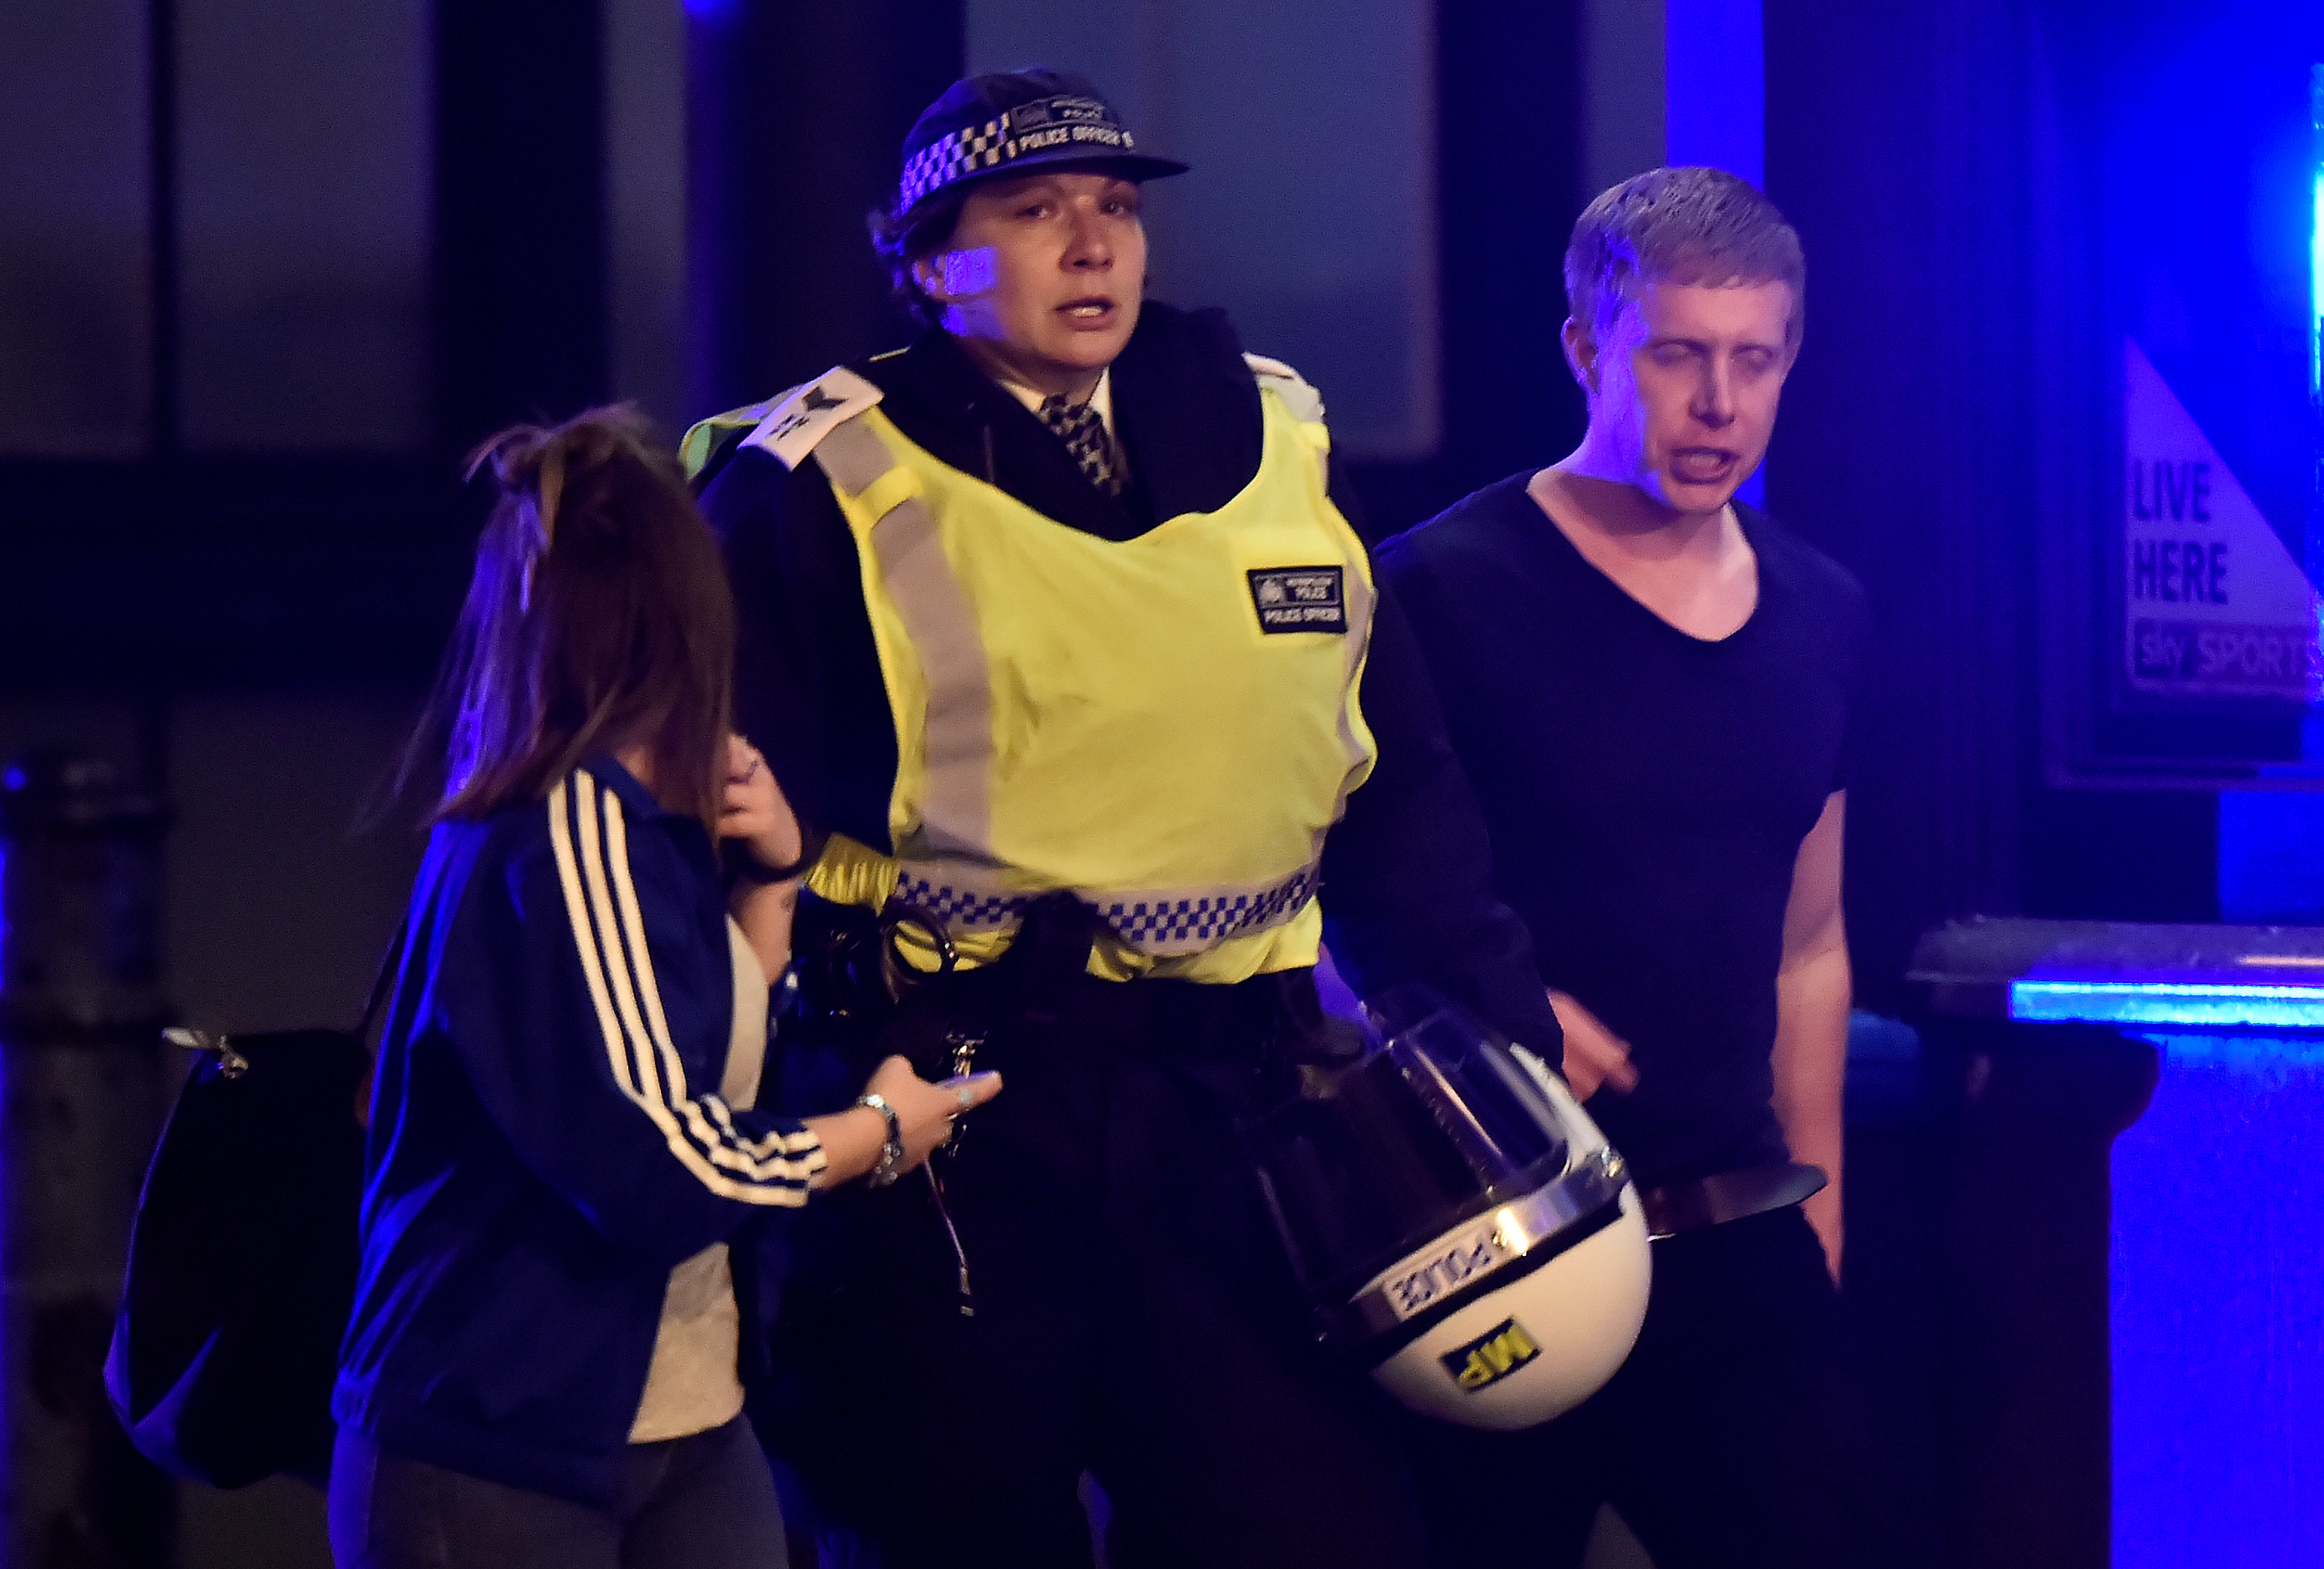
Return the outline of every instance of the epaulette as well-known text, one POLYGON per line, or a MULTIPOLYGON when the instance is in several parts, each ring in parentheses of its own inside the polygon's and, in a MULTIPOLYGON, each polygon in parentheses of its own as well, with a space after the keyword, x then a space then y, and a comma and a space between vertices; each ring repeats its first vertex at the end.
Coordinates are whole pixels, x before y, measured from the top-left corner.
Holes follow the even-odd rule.
POLYGON ((1294 418, 1306 423, 1321 424, 1325 420, 1324 407, 1320 392, 1286 363, 1266 356, 1247 353, 1242 356, 1261 387, 1275 392, 1294 418))
POLYGON ((884 395, 876 384, 842 365, 793 391, 772 408, 742 444, 768 451, 790 469, 797 469, 834 427, 880 402, 884 395))
POLYGON ((773 398, 705 418, 690 426, 681 438, 678 453, 688 481, 699 481, 706 466, 730 444, 759 425, 770 412, 800 389, 791 388, 773 398))
POLYGON ((679 444, 679 457, 688 480, 699 480, 705 469, 729 446, 760 445, 793 469, 835 423, 879 402, 883 395, 877 386, 843 366, 835 368, 815 381, 788 389, 771 399, 708 417, 689 428, 679 444))

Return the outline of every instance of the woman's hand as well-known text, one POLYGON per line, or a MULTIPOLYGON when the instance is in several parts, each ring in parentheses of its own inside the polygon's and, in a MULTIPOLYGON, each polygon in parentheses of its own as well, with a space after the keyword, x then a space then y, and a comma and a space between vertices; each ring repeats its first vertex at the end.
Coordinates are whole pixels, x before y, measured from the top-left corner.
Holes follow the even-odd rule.
POLYGON ((727 739, 726 779, 719 826, 721 837, 741 841, 762 865, 778 868, 797 863, 803 852, 800 826, 762 754, 740 735, 730 734, 727 739))
MULTIPOLYGON (((726 744, 726 774, 719 826, 721 837, 739 841, 748 855, 764 868, 794 866, 803 854, 800 827, 761 753, 738 735, 729 734, 726 744)), ((790 963, 793 918, 799 892, 796 877, 778 881, 743 876, 730 891, 730 910, 769 980, 779 979, 790 963)))
POLYGON ((893 1055, 883 1061, 866 1083, 864 1092, 881 1094, 897 1112, 904 1148, 904 1171, 918 1166, 951 1137, 955 1118, 991 1100, 1002 1088, 999 1073, 987 1071, 931 1084, 919 1078, 905 1057, 893 1055))
POLYGON ((1577 1101, 1585 1101, 1603 1085, 1624 1094, 1637 1087, 1638 1072, 1630 1061, 1628 1043, 1611 1032, 1593 1013, 1569 994, 1552 989, 1547 995, 1564 1035, 1563 1074, 1577 1101))
MULTIPOLYGON (((865 1092, 881 1094, 895 1111, 905 1153, 899 1174, 916 1168, 949 1138, 956 1117, 990 1101, 1002 1088, 999 1073, 984 1072, 932 1084, 919 1078, 905 1057, 892 1055, 882 1062, 864 1085, 865 1092)), ((866 1175, 875 1168, 886 1141, 886 1119, 871 1108, 856 1107, 842 1112, 809 1119, 807 1125, 823 1142, 827 1164, 816 1186, 831 1186, 866 1175)))

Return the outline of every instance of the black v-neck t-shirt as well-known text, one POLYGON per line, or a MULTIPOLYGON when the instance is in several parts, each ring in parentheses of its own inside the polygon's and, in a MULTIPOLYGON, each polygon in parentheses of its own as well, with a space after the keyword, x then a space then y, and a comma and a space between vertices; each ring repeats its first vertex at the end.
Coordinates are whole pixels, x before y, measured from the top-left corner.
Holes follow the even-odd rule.
POLYGON ((1601 1090, 1588 1108, 1647 1186, 1783 1157, 1783 1139, 1770 1103, 1783 923, 1798 848, 1833 792, 1845 787, 1868 625, 1863 592, 1843 568, 1759 512, 1736 508, 1757 561, 1758 600, 1748 622, 1723 641, 1699 640, 1670 625, 1590 564, 1530 497, 1522 474, 1484 489, 1380 549, 1378 569, 1402 599, 1441 697, 1450 738, 1485 808, 1500 896, 1531 928, 1545 979, 1575 997, 1630 1044, 1640 1083, 1629 1095, 1601 1090))

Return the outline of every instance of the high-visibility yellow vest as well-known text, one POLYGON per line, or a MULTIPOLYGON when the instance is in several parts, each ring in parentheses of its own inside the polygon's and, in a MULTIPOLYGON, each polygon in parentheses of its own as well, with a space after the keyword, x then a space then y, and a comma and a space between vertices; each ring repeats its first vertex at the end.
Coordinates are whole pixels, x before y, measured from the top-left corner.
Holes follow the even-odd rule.
POLYGON ((878 388, 842 369, 768 410, 749 438, 793 466, 813 452, 857 541, 866 604, 897 733, 899 766, 888 813, 893 855, 835 838, 807 881, 824 897, 880 909, 894 899, 940 922, 968 964, 996 955, 1032 896, 1069 889, 1097 910, 1103 927, 1090 968, 1113 979, 1146 974, 1222 983, 1315 962, 1319 946, 1318 865, 1324 835, 1375 757, 1357 698, 1374 595, 1365 549, 1324 493, 1322 458, 1329 445, 1318 400, 1286 367, 1253 357, 1264 411, 1264 456, 1253 480, 1216 512, 1177 515, 1132 540, 1108 540, 1056 522, 982 480, 945 466, 904 436, 878 407, 878 388))

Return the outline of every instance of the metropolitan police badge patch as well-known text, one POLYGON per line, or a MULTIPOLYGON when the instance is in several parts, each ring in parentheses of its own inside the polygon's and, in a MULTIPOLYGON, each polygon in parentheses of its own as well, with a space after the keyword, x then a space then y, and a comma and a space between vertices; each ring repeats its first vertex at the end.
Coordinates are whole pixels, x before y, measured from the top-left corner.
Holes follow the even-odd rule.
POLYGON ((1261 631, 1266 633, 1317 632, 1347 633, 1342 567, 1326 566, 1250 569, 1246 574, 1261 631))

